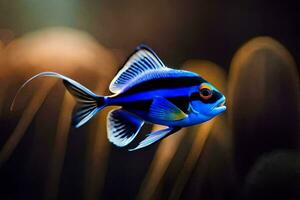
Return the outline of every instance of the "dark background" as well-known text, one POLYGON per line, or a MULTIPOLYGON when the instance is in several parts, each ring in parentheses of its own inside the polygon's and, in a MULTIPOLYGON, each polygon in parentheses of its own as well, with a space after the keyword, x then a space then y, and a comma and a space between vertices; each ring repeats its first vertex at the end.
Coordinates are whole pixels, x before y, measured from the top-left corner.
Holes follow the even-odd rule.
MULTIPOLYGON (((108 93, 107 86, 128 55, 141 43, 145 43, 155 50, 166 64, 175 68, 182 67, 184 62, 193 59, 203 59, 213 61, 224 72, 225 80, 229 80, 230 71, 234 55, 247 41, 259 36, 269 36, 282 44, 296 61, 292 67, 283 60, 282 64, 266 52, 266 61, 271 67, 260 71, 259 64, 253 57, 253 70, 249 65, 249 77, 242 78, 234 84, 239 86, 228 99, 245 96, 255 103, 256 99, 252 97, 262 90, 267 91, 263 97, 263 107, 259 112, 267 112, 261 120, 246 117, 248 110, 229 116, 234 125, 227 123, 227 114, 223 115, 219 123, 211 132, 228 137, 220 142, 217 135, 208 139, 207 145, 185 183, 180 198, 185 199, 265 199, 276 197, 276 192, 283 188, 282 196, 278 195, 279 199, 298 199, 299 191, 299 127, 299 105, 300 17, 298 1, 260 1, 256 0, 238 1, 195 0, 179 1, 142 0, 124 1, 107 0, 97 1, 72 0, 66 1, 55 0, 51 1, 28 0, 21 1, 0 0, 0 37, 2 53, 0 57, 1 74, 0 79, 1 101, 0 148, 4 146, 17 125, 31 97, 35 96, 38 83, 24 93, 24 100, 19 102, 19 108, 13 113, 9 111, 9 106, 17 89, 26 79, 40 71, 51 70, 70 75, 80 82, 101 94, 108 93), (47 45, 52 47, 46 35, 47 29, 53 27, 68 27, 54 36, 57 49, 47 52, 47 45), (71 36, 83 42, 72 47, 72 43, 63 43, 71 36), (250 131, 248 124, 243 127, 245 118, 259 125, 250 131), (277 106, 278 100, 282 109, 274 113, 268 109, 273 105, 277 106), (273 192, 274 196, 255 195, 260 194, 265 186, 268 194, 273 192), (268 87, 260 87, 257 77, 261 77, 268 87), (280 66, 283 72, 273 71, 272 64, 280 66), (46 47, 42 50, 32 48, 37 44, 46 47), (69 73, 70 66, 74 67, 75 73, 69 73), (297 71, 289 70, 285 75, 284 69, 299 69, 297 71), (29 34, 42 31, 39 36, 29 34), (244 129, 244 136, 236 133, 244 129), (69 33, 60 39, 60 33, 69 33), (279 177, 275 181, 267 177, 279 177), (68 57, 69 50, 74 57, 68 57), (280 92, 276 93, 274 88, 279 88, 280 92), (43 39, 36 42, 34 37, 43 39), (279 166, 273 171, 271 166, 279 166), (246 92, 253 87, 254 91, 246 92), (266 174, 267 178, 260 176, 266 174)), ((100 139, 106 141, 105 131, 101 129, 97 132, 97 123, 105 127, 105 113, 83 128, 77 129, 71 128, 66 139, 56 137, 64 95, 62 84, 56 84, 49 92, 48 96, 29 124, 15 149, 0 167, 0 199, 160 199, 175 199, 172 193, 176 179, 187 155, 195 134, 186 134, 179 144, 177 150, 159 184, 155 194, 139 193, 143 187, 143 181, 155 156, 158 143, 140 151, 130 153, 104 142, 95 154, 93 149, 99 139, 96 133, 103 133, 100 139), (64 150, 54 148, 57 141, 65 141, 64 150), (61 160, 56 160, 55 155, 62 156, 61 160)), ((197 133, 192 128, 187 131, 197 133)))
POLYGON ((74 0, 63 2, 57 0, 51 1, 41 1, 29 0, 17 2, 7 0, 0 1, 1 16, 0 23, 2 28, 12 30, 15 36, 19 36, 25 33, 50 26, 65 26, 87 31, 102 44, 107 47, 125 50, 129 54, 139 43, 147 43, 154 49, 171 65, 178 65, 190 58, 205 58, 213 61, 227 69, 234 53, 241 44, 253 37, 264 35, 271 36, 285 45, 295 57, 298 64, 299 44, 299 3, 295 1, 260 1, 256 0, 230 1, 203 0, 197 1, 193 0, 181 1, 162 1, 158 0, 150 1, 116 1, 112 0, 96 1, 86 1, 74 0))

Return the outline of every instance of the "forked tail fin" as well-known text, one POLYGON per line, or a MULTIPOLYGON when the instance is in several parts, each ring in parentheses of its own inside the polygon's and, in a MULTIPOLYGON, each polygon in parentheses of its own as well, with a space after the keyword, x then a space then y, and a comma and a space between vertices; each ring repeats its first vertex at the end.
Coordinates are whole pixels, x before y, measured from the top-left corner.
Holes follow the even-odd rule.
POLYGON ((73 110, 72 119, 72 126, 76 127, 77 128, 81 126, 87 122, 90 119, 100 110, 105 107, 106 103, 105 98, 104 96, 99 96, 95 94, 86 88, 81 85, 75 84, 70 82, 66 80, 63 80, 63 82, 68 91, 76 98, 77 102, 75 109, 73 110))
POLYGON ((63 79, 63 82, 68 91, 76 98, 77 102, 77 104, 73 112, 72 121, 72 125, 77 128, 81 126, 87 122, 90 119, 100 110, 106 106, 106 98, 102 96, 99 96, 95 94, 85 87, 83 86, 79 83, 67 77, 57 73, 53 72, 42 72, 32 77, 23 84, 19 89, 13 101, 11 107, 12 111, 16 98, 21 90, 30 82, 34 79, 40 77, 54 77, 58 78, 63 79))

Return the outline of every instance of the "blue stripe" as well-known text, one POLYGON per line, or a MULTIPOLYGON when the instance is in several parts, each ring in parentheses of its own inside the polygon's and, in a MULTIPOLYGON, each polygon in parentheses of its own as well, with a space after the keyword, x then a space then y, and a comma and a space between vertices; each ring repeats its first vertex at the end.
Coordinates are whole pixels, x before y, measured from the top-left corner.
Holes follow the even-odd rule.
POLYGON ((155 88, 159 89, 160 88, 165 88, 170 87, 166 85, 173 85, 172 90, 174 88, 173 86, 176 85, 176 87, 185 87, 195 85, 199 85, 204 82, 206 82, 206 81, 196 74, 191 72, 183 71, 169 69, 167 70, 149 70, 146 76, 137 76, 140 78, 138 78, 133 81, 129 81, 127 85, 123 87, 123 92, 121 93, 133 93, 141 91, 144 91, 144 86, 146 85, 147 89, 145 90, 151 90, 155 88), (138 91, 135 89, 139 88, 138 91))
POLYGON ((112 104, 120 104, 128 102, 132 102, 150 100, 156 96, 160 96, 166 98, 172 98, 182 96, 188 96, 191 87, 182 87, 184 88, 167 89, 161 89, 146 91, 144 91, 132 94, 125 96, 115 96, 114 98, 112 95, 109 99, 109 103, 112 104))

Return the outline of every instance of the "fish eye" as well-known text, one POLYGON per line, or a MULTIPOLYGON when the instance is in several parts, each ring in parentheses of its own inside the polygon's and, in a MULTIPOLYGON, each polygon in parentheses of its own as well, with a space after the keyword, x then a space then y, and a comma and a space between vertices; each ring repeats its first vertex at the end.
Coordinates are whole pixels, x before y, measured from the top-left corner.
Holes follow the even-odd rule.
POLYGON ((199 89, 199 93, 201 98, 205 100, 207 100, 211 98, 213 93, 212 89, 211 88, 211 87, 206 84, 202 84, 199 89))

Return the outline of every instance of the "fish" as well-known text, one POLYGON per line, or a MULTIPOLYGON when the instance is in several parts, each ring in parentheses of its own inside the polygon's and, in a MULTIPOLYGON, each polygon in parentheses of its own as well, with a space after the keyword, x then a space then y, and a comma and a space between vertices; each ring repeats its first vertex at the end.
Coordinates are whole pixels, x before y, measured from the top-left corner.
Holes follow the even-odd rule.
MULTIPOLYGON (((128 148, 129 152, 144 148, 176 132, 182 128, 202 123, 207 121, 220 114, 226 110, 225 102, 226 100, 225 96, 210 83, 199 75, 193 72, 171 68, 166 66, 152 49, 145 45, 139 45, 135 50, 128 58, 123 66, 110 83, 109 89, 112 94, 107 96, 98 95, 74 80, 61 74, 54 72, 42 72, 32 77, 23 84, 17 93, 18 94, 22 88, 34 79, 41 77, 55 77, 61 79, 65 87, 70 94, 74 96, 77 102, 72 115, 72 126, 78 128, 85 124, 100 111, 105 107, 110 106, 119 106, 110 111, 107 116, 107 136, 109 141, 113 144, 119 147, 127 147, 136 137, 145 123, 162 125, 167 127, 160 130, 147 134, 142 141, 141 140, 135 148, 128 148)), ((14 105, 15 99, 14 98, 12 105, 14 105)))

